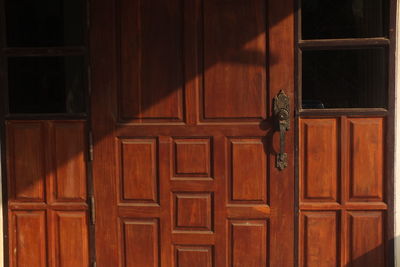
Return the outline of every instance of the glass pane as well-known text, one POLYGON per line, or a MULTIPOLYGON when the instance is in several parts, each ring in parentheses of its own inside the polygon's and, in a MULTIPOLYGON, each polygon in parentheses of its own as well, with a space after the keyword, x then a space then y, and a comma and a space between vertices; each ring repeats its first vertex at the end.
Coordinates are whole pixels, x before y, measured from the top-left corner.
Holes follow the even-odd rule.
POLYGON ((7 45, 11 47, 28 47, 51 46, 63 46, 82 45, 84 42, 85 0, 6 0, 7 45))
POLYGON ((302 108, 385 108, 387 105, 387 54, 385 48, 371 48, 369 49, 303 51, 302 70, 302 108))
POLYGON ((344 38, 355 38, 378 37, 382 37, 387 35, 387 10, 388 0, 302 0, 301 8, 302 16, 302 39, 321 39, 344 38))
POLYGON ((84 57, 72 56, 70 57, 17 57, 8 59, 9 97, 9 107, 10 113, 81 113, 85 112, 85 84, 84 57))

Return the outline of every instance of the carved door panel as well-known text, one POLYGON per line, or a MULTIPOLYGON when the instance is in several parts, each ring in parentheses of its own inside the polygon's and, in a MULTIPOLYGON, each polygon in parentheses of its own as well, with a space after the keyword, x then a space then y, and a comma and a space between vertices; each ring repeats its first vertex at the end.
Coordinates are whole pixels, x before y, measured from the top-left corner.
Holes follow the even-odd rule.
MULTIPOLYGON (((293 1, 237 0, 161 0, 157 1, 123 0, 114 1, 94 0, 91 7, 92 109, 92 122, 94 141, 93 175, 96 204, 96 247, 97 267, 120 266, 132 267, 179 266, 219 267, 226 266, 293 266, 294 236, 294 155, 293 129, 280 136, 278 123, 273 110, 273 99, 283 88, 293 106, 293 1), (280 149, 280 137, 287 141, 282 152, 287 153, 288 166, 280 171, 275 162, 280 149)), ((289 120, 293 119, 293 107, 289 113, 289 120)))

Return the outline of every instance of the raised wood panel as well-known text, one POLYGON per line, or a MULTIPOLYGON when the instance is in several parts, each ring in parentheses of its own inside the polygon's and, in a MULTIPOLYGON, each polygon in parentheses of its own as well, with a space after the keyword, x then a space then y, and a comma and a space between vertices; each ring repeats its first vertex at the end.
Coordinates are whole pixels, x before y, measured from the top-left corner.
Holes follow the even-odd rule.
POLYGON ((54 122, 53 127, 54 142, 53 145, 53 155, 55 175, 55 190, 57 201, 86 201, 86 170, 85 153, 87 153, 87 148, 85 140, 85 122, 54 122))
POLYGON ((190 231, 194 230, 201 231, 212 231, 212 223, 213 211, 212 209, 213 203, 212 193, 199 194, 201 193, 178 193, 174 195, 174 212, 173 216, 175 219, 175 230, 179 230, 190 231))
POLYGON ((214 267, 213 260, 213 250, 211 246, 175 246, 175 267, 214 267))
POLYGON ((267 93, 266 73, 267 23, 266 0, 247 0, 225 1, 204 0, 204 62, 205 66, 204 81, 204 87, 202 91, 201 105, 204 119, 219 119, 260 120, 266 116, 266 103, 267 93))
POLYGON ((364 211, 358 212, 348 212, 348 234, 347 232, 348 245, 347 251, 349 267, 381 266, 385 266, 385 257, 384 234, 384 225, 383 212, 377 211, 372 211, 370 212, 364 211))
POLYGON ((120 176, 121 183, 120 186, 120 196, 122 201, 133 202, 147 202, 158 203, 158 177, 157 140, 149 138, 147 139, 122 139, 118 140, 119 146, 120 176))
POLYGON ((174 159, 175 165, 174 164, 175 171, 174 176, 192 177, 198 177, 196 176, 205 177, 211 177, 211 156, 210 147, 211 143, 209 139, 200 138, 192 139, 178 139, 174 140, 174 146, 175 155, 174 159))
POLYGON ((340 263, 340 255, 338 250, 340 239, 339 217, 337 213, 328 211, 324 212, 316 211, 318 212, 302 212, 300 226, 300 249, 301 253, 300 258, 300 266, 305 267, 338 267, 340 263))
POLYGON ((142 220, 130 219, 123 219, 122 224, 122 243, 123 247, 122 254, 123 267, 159 267, 159 230, 158 221, 155 219, 142 220))
POLYGON ((337 201, 337 187, 340 179, 339 158, 339 143, 338 120, 334 118, 326 118, 322 119, 300 119, 300 177, 301 201, 337 201))
POLYGON ((46 175, 44 133, 45 135, 45 129, 43 123, 39 122, 7 122, 7 136, 8 172, 9 170, 8 180, 11 194, 10 195, 11 199, 22 201, 45 201, 45 183, 46 175))
POLYGON ((229 223, 229 249, 230 261, 229 266, 235 267, 252 266, 267 266, 267 245, 268 239, 267 220, 230 220, 229 223))
POLYGON ((266 203, 267 199, 267 167, 266 154, 263 142, 259 139, 236 138, 234 139, 230 139, 230 163, 229 171, 230 175, 229 183, 230 201, 236 203, 266 203))
POLYGON ((53 216, 55 224, 55 243, 56 255, 55 255, 57 267, 87 267, 89 264, 89 249, 88 223, 86 211, 55 211, 53 216))
POLYGON ((47 267, 47 254, 46 250, 47 246, 46 239, 47 241, 46 232, 46 212, 41 210, 39 211, 10 211, 10 221, 10 247, 9 251, 10 255, 10 267, 25 267, 29 266, 42 267, 47 267))
POLYGON ((119 5, 119 12, 120 26, 119 30, 120 48, 120 72, 121 78, 119 100, 121 120, 135 120, 139 122, 160 120, 169 121, 182 121, 184 112, 183 101, 184 82, 183 77, 183 38, 182 34, 183 26, 183 0, 146 1, 142 0, 120 0, 119 5))
POLYGON ((384 159, 384 118, 351 118, 348 120, 349 150, 349 199, 352 201, 383 200, 384 159))

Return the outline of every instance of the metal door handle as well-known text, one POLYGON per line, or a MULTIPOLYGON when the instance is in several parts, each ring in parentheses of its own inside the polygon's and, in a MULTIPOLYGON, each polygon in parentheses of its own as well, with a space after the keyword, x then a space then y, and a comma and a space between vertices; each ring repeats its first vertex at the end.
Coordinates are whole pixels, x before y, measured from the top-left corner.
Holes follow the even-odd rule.
POLYGON ((274 114, 277 120, 277 127, 280 133, 280 147, 279 152, 276 159, 276 166, 279 170, 283 170, 288 166, 288 162, 287 153, 285 153, 286 137, 286 131, 288 131, 290 127, 290 115, 289 97, 285 94, 283 90, 281 90, 278 95, 274 97, 274 114))

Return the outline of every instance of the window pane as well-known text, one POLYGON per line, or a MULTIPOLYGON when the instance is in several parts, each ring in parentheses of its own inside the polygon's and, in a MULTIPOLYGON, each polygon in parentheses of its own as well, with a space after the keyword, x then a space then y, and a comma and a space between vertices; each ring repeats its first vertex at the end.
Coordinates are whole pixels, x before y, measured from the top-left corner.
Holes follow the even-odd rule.
POLYGON ((387 12, 388 0, 302 0, 301 8, 302 16, 302 39, 321 39, 344 38, 355 38, 378 37, 387 36, 387 12))
POLYGON ((9 97, 9 105, 10 113, 81 113, 85 112, 85 86, 84 57, 73 56, 71 57, 17 57, 8 59, 9 97))
POLYGON ((83 45, 84 41, 85 1, 79 0, 6 0, 6 11, 7 45, 11 47, 26 47, 55 46, 83 45))
POLYGON ((387 54, 385 48, 369 48, 371 49, 303 51, 302 70, 302 108, 383 108, 387 107, 387 54))

